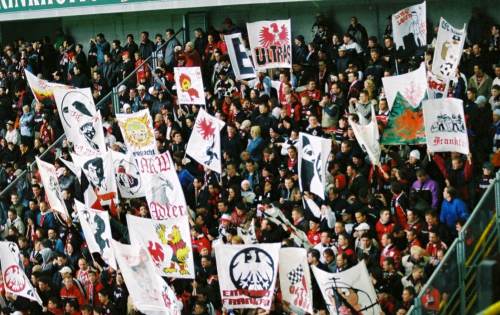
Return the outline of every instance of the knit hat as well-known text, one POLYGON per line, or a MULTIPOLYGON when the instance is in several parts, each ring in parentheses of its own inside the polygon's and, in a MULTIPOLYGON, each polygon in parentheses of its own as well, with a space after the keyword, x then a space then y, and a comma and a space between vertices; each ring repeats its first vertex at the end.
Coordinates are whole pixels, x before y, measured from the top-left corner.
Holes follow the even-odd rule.
POLYGON ((417 150, 412 150, 409 155, 411 157, 416 158, 414 159, 420 160, 420 152, 417 150))

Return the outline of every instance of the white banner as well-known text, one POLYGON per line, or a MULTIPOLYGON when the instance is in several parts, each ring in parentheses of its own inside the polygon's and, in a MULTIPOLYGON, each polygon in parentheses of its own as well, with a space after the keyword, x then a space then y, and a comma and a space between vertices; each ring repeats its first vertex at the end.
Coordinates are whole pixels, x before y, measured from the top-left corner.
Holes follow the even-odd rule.
POLYGON ((403 49, 411 51, 419 47, 427 46, 427 36, 426 13, 426 2, 424 1, 423 3, 414 5, 403 9, 392 15, 392 26, 394 42, 398 50, 402 46, 403 49))
POLYGON ((130 114, 116 114, 116 118, 120 127, 125 143, 127 147, 127 151, 135 157, 148 156, 152 156, 158 153, 155 136, 154 134, 153 123, 149 110, 146 109, 130 114))
POLYGON ((175 293, 167 284, 156 271, 153 262, 145 249, 135 245, 125 245, 113 240, 111 242, 117 262, 134 305, 140 312, 148 315, 153 314, 181 315, 182 304, 177 299, 175 293))
POLYGON ((82 203, 75 199, 75 205, 80 224, 89 250, 92 253, 99 253, 104 262, 115 270, 117 269, 115 258, 110 242, 112 239, 109 215, 107 211, 102 211, 88 208, 82 203))
POLYGON ((90 184, 95 192, 96 200, 89 204, 87 204, 88 207, 96 209, 102 209, 103 206, 108 206, 113 210, 119 202, 115 178, 113 171, 113 163, 110 150, 106 153, 92 156, 83 156, 72 154, 72 158, 75 165, 79 167, 85 175, 90 184))
POLYGON ((173 162, 168 151, 152 157, 141 157, 137 158, 137 163, 144 187, 151 217, 156 220, 183 217, 188 215, 186 203, 182 188, 173 162))
POLYGON ((416 70, 405 74, 387 77, 383 77, 382 80, 384 91, 389 107, 392 108, 398 92, 414 107, 418 107, 424 98, 427 90, 427 84, 425 64, 421 63, 420 67, 416 70))
POLYGON ((235 75, 236 80, 244 80, 254 78, 256 77, 256 73, 254 67, 250 58, 247 53, 246 47, 244 46, 242 38, 241 33, 234 34, 224 35, 224 41, 227 47, 228 53, 230 60, 232 69, 235 75))
POLYGON ((452 26, 441 16, 434 53, 432 67, 432 72, 442 79, 449 79, 453 78, 461 58, 466 35, 466 25, 461 29, 457 29, 452 26))
POLYGON ((301 191, 303 192, 307 191, 315 194, 323 199, 325 198, 326 176, 326 170, 329 156, 331 149, 331 140, 324 138, 310 135, 306 133, 300 133, 297 145, 298 153, 298 163, 299 183, 301 191))
POLYGON ((243 239, 244 243, 245 244, 254 244, 258 243, 258 241, 256 237, 255 228, 255 221, 253 218, 248 228, 237 227, 237 235, 243 239))
POLYGON ((111 151, 111 155, 113 160, 113 166, 115 177, 116 183, 120 192, 120 195, 124 198, 139 198, 145 196, 144 187, 138 167, 136 163, 136 159, 130 154, 125 154, 115 151, 111 151))
POLYGON ((177 100, 178 104, 186 104, 205 105, 205 97, 203 84, 202 75, 200 67, 174 67, 174 77, 176 85, 177 96, 177 100))
POLYGON ((307 259, 307 250, 303 248, 281 248, 279 258, 279 264, 280 286, 283 300, 288 306, 291 312, 300 313, 304 312, 313 314, 313 300, 311 280, 311 276, 309 266, 307 259))
POLYGON ((330 273, 322 270, 312 265, 312 270, 323 296, 330 314, 352 314, 379 315, 381 310, 369 273, 363 260, 356 265, 342 272, 336 273, 330 273))
POLYGON ((147 248, 158 273, 162 276, 177 278, 195 279, 193 254, 192 250, 190 229, 187 217, 161 220, 156 220, 134 216, 127 213, 127 223, 131 244, 147 248))
POLYGON ((26 78, 35 99, 39 102, 46 105, 51 105, 55 104, 54 95, 54 89, 58 88, 67 89, 72 89, 72 87, 61 84, 53 83, 46 80, 40 79, 26 69, 24 70, 26 78))
POLYGON ((64 216, 64 218, 68 218, 69 215, 64 202, 55 167, 51 164, 43 161, 36 156, 36 161, 45 193, 47 197, 51 209, 58 212, 64 216))
POLYGON ((106 152, 102 122, 100 112, 96 111, 96 108, 90 88, 80 89, 58 89, 54 89, 54 96, 62 125, 69 142, 73 143, 73 148, 76 154, 83 155, 97 154, 106 152))
POLYGON ((221 297, 223 305, 226 309, 252 309, 261 308, 266 310, 270 309, 275 292, 274 291, 277 277, 280 245, 280 243, 272 243, 270 244, 236 245, 219 245, 215 246, 215 250, 221 297))
POLYGON ((311 245, 308 240, 307 235, 301 230, 295 227, 286 217, 280 209, 274 206, 267 208, 261 206, 257 208, 262 212, 265 218, 268 219, 277 225, 285 230, 290 232, 290 236, 294 241, 297 245, 303 247, 307 249, 311 247, 311 245))
POLYGON ((43 306, 42 301, 36 290, 32 285, 29 278, 26 275, 21 260, 19 248, 16 243, 5 241, 0 241, 0 260, 2 271, 3 280, 2 286, 6 292, 10 293, 16 296, 20 296, 36 302, 43 306))
POLYGON ((377 121, 373 104, 371 107, 371 120, 368 124, 364 125, 358 124, 352 120, 351 116, 348 117, 349 123, 359 144, 363 150, 367 153, 373 165, 379 165, 380 160, 381 150, 379 140, 379 133, 377 121))
POLYGON ((427 147, 430 152, 458 152, 467 155, 469 152, 469 146, 463 106, 463 101, 455 98, 442 98, 444 99, 425 100, 423 103, 423 110, 427 147))
POLYGON ((257 70, 263 70, 273 68, 291 68, 292 64, 291 30, 291 24, 290 19, 286 20, 262 21, 251 23, 247 23, 248 34, 252 57, 254 62, 254 65, 257 70))
POLYGON ((427 77, 428 91, 427 89, 429 99, 437 99, 441 98, 446 97, 447 93, 448 86, 447 85, 447 81, 444 80, 446 79, 441 79, 436 75, 434 75, 431 71, 427 71, 427 77))
POLYGON ((224 127, 225 123, 209 114, 201 107, 196 118, 195 126, 194 126, 186 148, 186 153, 199 163, 216 172, 221 173, 221 143, 220 130, 224 127))

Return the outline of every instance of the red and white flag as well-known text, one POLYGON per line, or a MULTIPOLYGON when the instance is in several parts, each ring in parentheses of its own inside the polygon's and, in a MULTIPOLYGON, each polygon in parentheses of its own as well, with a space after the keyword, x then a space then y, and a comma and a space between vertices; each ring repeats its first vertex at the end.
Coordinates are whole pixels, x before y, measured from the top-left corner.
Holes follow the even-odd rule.
POLYGON ((304 312, 313 314, 313 301, 310 269, 307 260, 307 249, 295 247, 293 248, 281 248, 279 256, 279 264, 280 286, 283 299, 288 305, 289 310, 299 314, 304 312))
POLYGON ((20 296, 36 302, 43 306, 42 301, 36 290, 32 285, 29 278, 25 274, 21 261, 20 252, 16 243, 6 241, 2 241, 0 244, 0 261, 2 270, 3 282, 3 286, 7 292, 16 296, 20 296))
POLYGON ((171 219, 156 220, 134 216, 127 214, 127 222, 131 244, 140 246, 147 249, 150 255, 158 273, 162 276, 177 278, 195 279, 194 264, 189 225, 187 217, 171 219))
POLYGON ((186 153, 199 163, 216 172, 221 173, 221 141, 220 132, 225 124, 224 122, 207 113, 203 108, 200 108, 195 124, 186 148, 186 153))
POLYGON ((178 104, 186 104, 205 105, 205 98, 202 75, 200 67, 174 67, 174 77, 176 85, 177 97, 178 104))
POLYGON ((36 161, 40 174, 41 179, 44 189, 46 195, 51 209, 61 214, 67 219, 69 215, 64 202, 55 167, 51 164, 43 161, 36 156, 36 161))
POLYGON ((251 23, 247 23, 248 34, 252 57, 254 62, 254 67, 258 70, 263 70, 273 68, 291 68, 292 62, 291 19, 286 20, 262 21, 251 23))
POLYGON ((125 154, 115 151, 111 151, 112 160, 116 183, 122 198, 139 198, 145 196, 144 187, 140 174, 139 169, 136 163, 136 159, 130 154, 125 154))

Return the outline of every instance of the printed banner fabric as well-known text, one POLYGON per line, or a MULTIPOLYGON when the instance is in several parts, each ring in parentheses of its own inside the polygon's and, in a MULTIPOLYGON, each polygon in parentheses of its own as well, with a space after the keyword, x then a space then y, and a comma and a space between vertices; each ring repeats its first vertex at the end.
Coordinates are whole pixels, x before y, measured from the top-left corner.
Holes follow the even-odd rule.
POLYGON ((234 72, 236 80, 244 80, 253 78, 257 77, 255 71, 252 61, 248 55, 242 39, 241 33, 235 33, 237 34, 224 35, 224 41, 226 44, 233 72, 234 72))
POLYGON ((436 44, 434 52, 432 67, 432 72, 440 78, 443 79, 449 79, 453 77, 460 61, 466 36, 466 25, 461 29, 457 29, 450 25, 445 19, 441 17, 439 27, 436 44))
POLYGON ((241 237, 245 245, 246 244, 253 244, 258 243, 258 241, 256 237, 255 228, 255 223, 253 218, 248 228, 237 227, 237 235, 241 237))
POLYGON ((152 119, 149 110, 146 109, 130 114, 116 114, 116 117, 129 153, 133 154, 134 157, 151 156, 158 154, 154 132, 152 119))
POLYGON ((144 187, 140 174, 139 169, 136 163, 136 159, 130 154, 125 154, 115 151, 111 151, 111 154, 113 162, 113 166, 116 183, 118 187, 121 197, 126 198, 139 198, 145 196, 144 187))
POLYGON ((310 135, 306 133, 299 133, 298 150, 298 164, 299 182, 301 191, 307 191, 315 194, 324 200, 324 194, 326 183, 326 169, 329 156, 331 149, 331 140, 324 138, 310 135))
POLYGON ((56 211, 63 215, 67 219, 69 215, 64 202, 55 167, 51 164, 43 161, 36 157, 36 161, 40 174, 41 179, 44 189, 46 195, 50 206, 52 210, 56 211))
POLYGON ((127 215, 127 222, 131 244, 137 245, 147 249, 157 270, 160 275, 174 278, 182 278, 195 279, 193 256, 190 231, 187 217, 162 220, 156 220, 127 215))
POLYGON ((252 57, 254 62, 254 65, 257 70, 263 70, 273 68, 291 68, 292 64, 291 33, 291 23, 289 18, 288 20, 262 21, 251 23, 247 23, 248 34, 252 57))
POLYGON ((20 296, 36 302, 43 306, 42 300, 32 285, 29 278, 25 274, 22 263, 18 246, 14 242, 2 241, 0 244, 0 260, 2 271, 3 281, 2 286, 6 292, 10 293, 16 296, 20 296))
POLYGON ((425 143, 425 132, 422 109, 421 105, 417 108, 412 107, 404 97, 399 93, 398 93, 395 100, 394 105, 389 115, 388 123, 384 130, 380 144, 389 145, 414 144, 425 143))
POLYGON ((361 261, 356 265, 342 272, 336 273, 330 273, 322 270, 312 265, 312 270, 321 292, 325 301, 330 314, 380 314, 381 310, 372 282, 364 261, 361 261))
POLYGON ((274 291, 277 277, 278 268, 279 252, 281 244, 277 243, 269 244, 237 245, 219 245, 215 246, 215 251, 222 303, 226 309, 252 309, 261 308, 266 310, 270 309, 274 295, 274 291))
POLYGON ((426 4, 425 1, 423 3, 411 6, 403 9, 392 15, 392 26, 394 42, 398 50, 401 46, 404 50, 412 51, 419 47, 422 47, 426 45, 427 37, 426 14, 426 4))
POLYGON ((70 86, 54 83, 41 79, 40 79, 34 75, 25 68, 25 74, 28 84, 30 87, 34 97, 38 102, 43 104, 47 106, 51 106, 55 104, 54 95, 54 89, 58 88, 63 89, 72 89, 70 86))
POLYGON ((379 133, 377 121, 374 109, 373 105, 371 108, 371 120, 368 124, 364 125, 359 124, 353 121, 349 115, 349 123, 352 129, 357 140, 361 147, 368 155, 373 165, 377 165, 379 164, 381 152, 379 140, 379 133))
POLYGON ((125 245, 113 240, 111 242, 114 253, 127 288, 133 301, 133 305, 141 312, 145 314, 154 314, 181 315, 181 304, 177 299, 175 293, 167 284, 156 271, 153 262, 145 249, 135 245, 125 245))
POLYGON ((137 158, 137 163, 141 177, 145 190, 146 198, 149 208, 150 214, 153 219, 158 220, 183 217, 187 216, 187 208, 185 199, 181 185, 173 162, 168 151, 152 157, 143 157, 137 158))
POLYGON ((75 154, 84 155, 97 154, 106 152, 106 148, 100 112, 97 111, 95 106, 90 88, 84 89, 54 89, 54 96, 57 107, 63 128, 68 139, 72 143, 75 154))
POLYGON ((429 151, 434 152, 459 152, 466 155, 469 153, 469 147, 467 131, 463 106, 463 101, 455 98, 443 98, 445 99, 425 100, 423 103, 423 111, 425 126, 426 141, 429 151))
POLYGON ((435 76, 431 71, 427 72, 428 94, 428 98, 431 99, 437 99, 445 97, 447 93, 447 83, 446 79, 440 79, 436 74, 435 76))
POLYGON ((82 230, 85 237, 88 248, 91 253, 99 253, 101 256, 104 262, 114 269, 117 269, 115 258, 110 242, 112 238, 110 224, 110 220, 108 212, 88 208, 82 203, 76 200, 75 199, 75 204, 77 211, 77 213, 82 230))
POLYGON ((216 172, 221 173, 221 143, 220 130, 224 127, 225 123, 218 119, 210 115, 202 108, 201 108, 197 116, 196 121, 186 148, 186 153, 199 163, 216 172))
POLYGON ((174 75, 176 86, 177 95, 178 99, 177 100, 179 104, 186 104, 205 105, 205 97, 203 84, 202 75, 200 67, 174 67, 174 75))
POLYGON ((279 263, 279 268, 280 284, 283 300, 289 308, 291 312, 300 313, 305 312, 313 314, 313 301, 310 270, 307 260, 307 250, 303 248, 283 248, 280 250, 279 263))
POLYGON ((308 240, 307 235, 301 230, 295 227, 286 217, 280 209, 274 206, 267 208, 263 208, 261 205, 258 209, 262 212, 265 217, 270 220, 277 225, 281 227, 286 231, 290 232, 290 236, 294 241, 297 245, 303 247, 307 249, 311 247, 311 245, 308 240))
POLYGON ((420 67, 416 70, 405 74, 395 76, 385 77, 382 78, 384 92, 388 102, 389 108, 391 109, 396 98, 397 93, 400 93, 412 107, 418 107, 425 96, 427 89, 427 84, 425 64, 421 63, 420 67))

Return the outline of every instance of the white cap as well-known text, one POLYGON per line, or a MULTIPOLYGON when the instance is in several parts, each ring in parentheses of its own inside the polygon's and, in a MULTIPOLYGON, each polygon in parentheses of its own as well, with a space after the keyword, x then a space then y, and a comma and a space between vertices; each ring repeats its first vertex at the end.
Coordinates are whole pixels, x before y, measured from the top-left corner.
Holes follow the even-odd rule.
POLYGON ((414 159, 420 160, 420 152, 417 150, 412 150, 409 155, 411 157, 416 158, 414 159))
POLYGON ((148 92, 149 94, 153 94, 153 92, 155 89, 152 85, 150 88, 149 86, 148 92))
POLYGON ((118 89, 119 94, 120 93, 123 92, 128 88, 124 85, 120 85, 118 89))
POLYGON ((123 112, 126 112, 126 110, 131 108, 131 106, 127 103, 123 105, 123 112))
POLYGON ((367 223, 363 222, 364 223, 360 223, 355 229, 357 231, 363 231, 361 230, 365 231, 370 230, 370 227, 367 223))
POLYGON ((58 271, 61 273, 72 273, 72 271, 70 267, 66 266, 62 268, 60 268, 62 269, 58 271))
POLYGON ((137 90, 146 90, 146 87, 143 85, 141 84, 137 86, 137 90))

